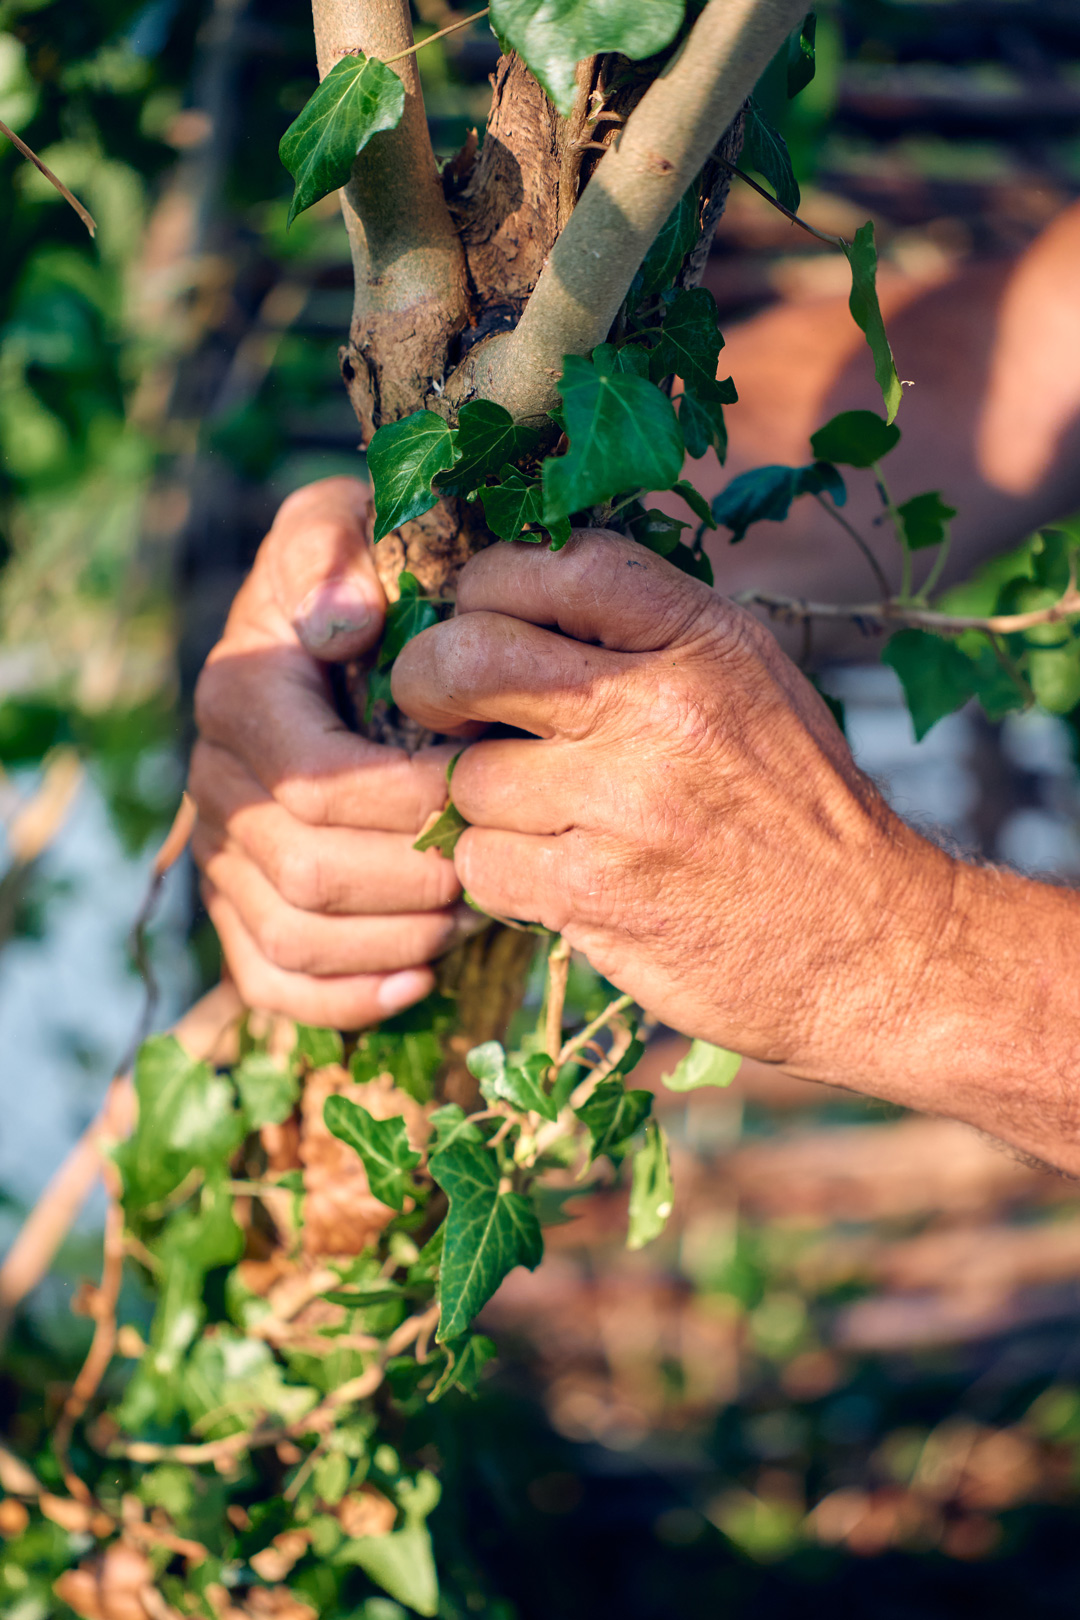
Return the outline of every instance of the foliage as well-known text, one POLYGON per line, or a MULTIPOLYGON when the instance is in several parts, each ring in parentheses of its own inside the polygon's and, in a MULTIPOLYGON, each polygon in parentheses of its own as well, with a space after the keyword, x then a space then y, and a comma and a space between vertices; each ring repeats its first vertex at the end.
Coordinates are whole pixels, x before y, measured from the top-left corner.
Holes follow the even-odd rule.
POLYGON ((294 177, 295 189, 287 220, 290 226, 297 215, 348 181, 353 161, 376 133, 396 127, 403 112, 405 95, 402 80, 380 61, 360 53, 344 57, 334 65, 280 142, 280 156, 284 165, 294 177))

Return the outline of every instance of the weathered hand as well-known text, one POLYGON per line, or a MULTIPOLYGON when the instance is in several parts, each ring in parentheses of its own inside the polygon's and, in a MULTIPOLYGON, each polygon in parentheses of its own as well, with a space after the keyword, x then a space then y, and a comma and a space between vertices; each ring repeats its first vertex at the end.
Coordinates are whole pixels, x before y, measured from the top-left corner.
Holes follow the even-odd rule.
POLYGON ((447 734, 476 721, 503 722, 530 731, 539 740, 480 740, 463 753, 453 777, 453 800, 472 825, 457 845, 456 866, 464 886, 484 909, 558 929, 607 977, 681 1030, 824 1080, 865 1070, 915 998, 949 884, 950 860, 903 825, 857 768, 826 706, 757 621, 643 548, 611 533, 580 532, 561 554, 523 544, 493 547, 470 561, 459 583, 458 616, 411 641, 394 666, 394 698, 415 720, 447 734))
POLYGON ((435 853, 419 854, 410 847, 424 820, 445 801, 446 747, 425 750, 415 756, 366 741, 348 730, 331 703, 325 663, 360 656, 377 641, 386 607, 367 539, 371 499, 364 483, 334 477, 297 492, 284 502, 231 611, 224 635, 211 654, 196 690, 196 713, 200 734, 192 759, 190 788, 200 810, 193 850, 204 877, 206 903, 240 992, 249 1005, 282 1012, 312 1024, 352 1029, 385 1017, 426 995, 435 981, 427 964, 467 926, 455 905, 460 891, 452 866, 435 853))

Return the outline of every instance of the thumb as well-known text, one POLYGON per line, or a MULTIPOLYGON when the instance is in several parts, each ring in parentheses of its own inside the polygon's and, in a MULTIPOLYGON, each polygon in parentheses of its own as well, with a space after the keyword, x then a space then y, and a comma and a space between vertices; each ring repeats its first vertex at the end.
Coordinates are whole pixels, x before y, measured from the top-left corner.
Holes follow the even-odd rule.
POLYGON ((381 633, 387 603, 376 572, 370 534, 372 503, 369 487, 358 479, 340 476, 319 481, 294 492, 280 507, 264 546, 270 588, 279 609, 292 625, 306 651, 324 661, 341 661, 362 655, 376 643, 381 633))

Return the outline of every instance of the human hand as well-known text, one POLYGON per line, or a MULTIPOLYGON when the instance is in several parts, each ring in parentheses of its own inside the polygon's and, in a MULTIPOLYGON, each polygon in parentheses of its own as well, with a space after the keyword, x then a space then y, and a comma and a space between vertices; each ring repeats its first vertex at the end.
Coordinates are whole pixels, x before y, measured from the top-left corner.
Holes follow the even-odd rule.
POLYGON ((858 1074, 871 1073, 917 992, 949 888, 949 858, 905 828, 858 769, 825 704, 757 620, 648 551, 615 534, 585 530, 559 554, 523 543, 493 547, 471 560, 459 581, 457 616, 409 642, 393 669, 394 700, 415 720, 441 733, 466 733, 472 722, 505 722, 538 738, 476 741, 460 757, 453 777, 453 801, 471 824, 458 843, 454 862, 464 887, 484 909, 558 930, 614 983, 681 1030, 810 1077, 858 1084, 858 1074))
POLYGON ((193 842, 206 904, 239 991, 248 1004, 320 1026, 355 1029, 395 1013, 429 993, 435 979, 428 963, 477 920, 458 900, 460 889, 452 866, 436 853, 417 854, 411 846, 426 818, 446 802, 445 770, 452 748, 430 748, 413 755, 367 741, 348 730, 332 705, 326 663, 359 657, 377 643, 386 605, 369 546, 370 494, 363 482, 339 476, 297 491, 284 502, 229 615, 226 629, 199 678, 195 707, 200 736, 192 756, 190 789, 200 811, 193 842))

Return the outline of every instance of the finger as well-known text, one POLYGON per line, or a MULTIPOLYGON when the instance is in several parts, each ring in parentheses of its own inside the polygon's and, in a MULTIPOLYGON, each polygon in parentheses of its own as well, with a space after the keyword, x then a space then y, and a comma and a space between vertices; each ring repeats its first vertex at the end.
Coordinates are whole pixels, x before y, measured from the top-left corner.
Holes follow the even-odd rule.
POLYGON ((618 703, 620 683, 626 671, 626 658, 554 633, 501 612, 474 611, 426 630, 407 644, 393 665, 392 690, 395 703, 421 725, 449 736, 464 730, 466 721, 506 723, 544 737, 589 735, 603 707, 618 703))
POLYGON ((477 926, 474 912, 465 907, 434 912, 388 916, 329 917, 295 908, 283 900, 249 859, 233 847, 218 845, 204 834, 200 839, 199 864, 207 879, 232 905, 263 958, 281 970, 319 976, 395 971, 428 963, 477 926))
POLYGON ((256 780, 294 816, 312 825, 334 825, 417 833, 433 810, 441 810, 446 800, 445 770, 455 750, 447 745, 413 754, 367 741, 348 730, 329 702, 320 673, 305 653, 283 647, 231 653, 226 642, 212 654, 199 678, 195 695, 196 722, 203 739, 236 756, 256 780))
POLYGON ((399 1012, 430 994, 436 984, 433 972, 424 966, 393 974, 359 974, 320 978, 284 971, 265 961, 230 902, 205 881, 202 894, 240 996, 248 1007, 277 1013, 314 1026, 346 1030, 361 1029, 399 1012))
POLYGON ((468 561, 458 583, 457 614, 496 611, 562 631, 565 635, 609 649, 638 653, 693 643, 705 628, 712 629, 726 617, 735 625, 741 613, 702 582, 691 578, 671 564, 628 538, 607 530, 579 530, 559 553, 524 542, 487 548, 468 561))
POLYGON ((467 829, 458 840, 454 857, 457 873, 470 899, 491 915, 538 923, 553 932, 561 933, 572 915, 569 849, 565 839, 478 828, 467 829))
POLYGON ((469 824, 542 836, 558 836, 579 824, 594 824, 600 805, 610 800, 610 774, 594 769, 592 759, 585 756, 581 744, 515 739, 491 739, 474 744, 462 753, 455 767, 452 786, 452 801, 469 824))
MULTIPOLYGON (((435 851, 419 852, 413 849, 414 832, 362 831, 344 827, 311 828, 280 806, 231 754, 203 742, 194 752, 188 787, 199 808, 200 828, 217 833, 219 842, 229 841, 254 862, 285 901, 299 909, 327 914, 395 913, 436 910, 453 904, 461 893, 452 864, 435 851)), ((196 860, 201 846, 198 829, 195 838, 196 860)))
POLYGON ((334 661, 358 657, 377 643, 385 612, 385 597, 377 575, 369 537, 372 505, 369 487, 356 478, 335 477, 319 481, 291 494, 281 506, 255 566, 266 571, 270 588, 283 617, 293 626, 303 646, 317 658, 334 661))

